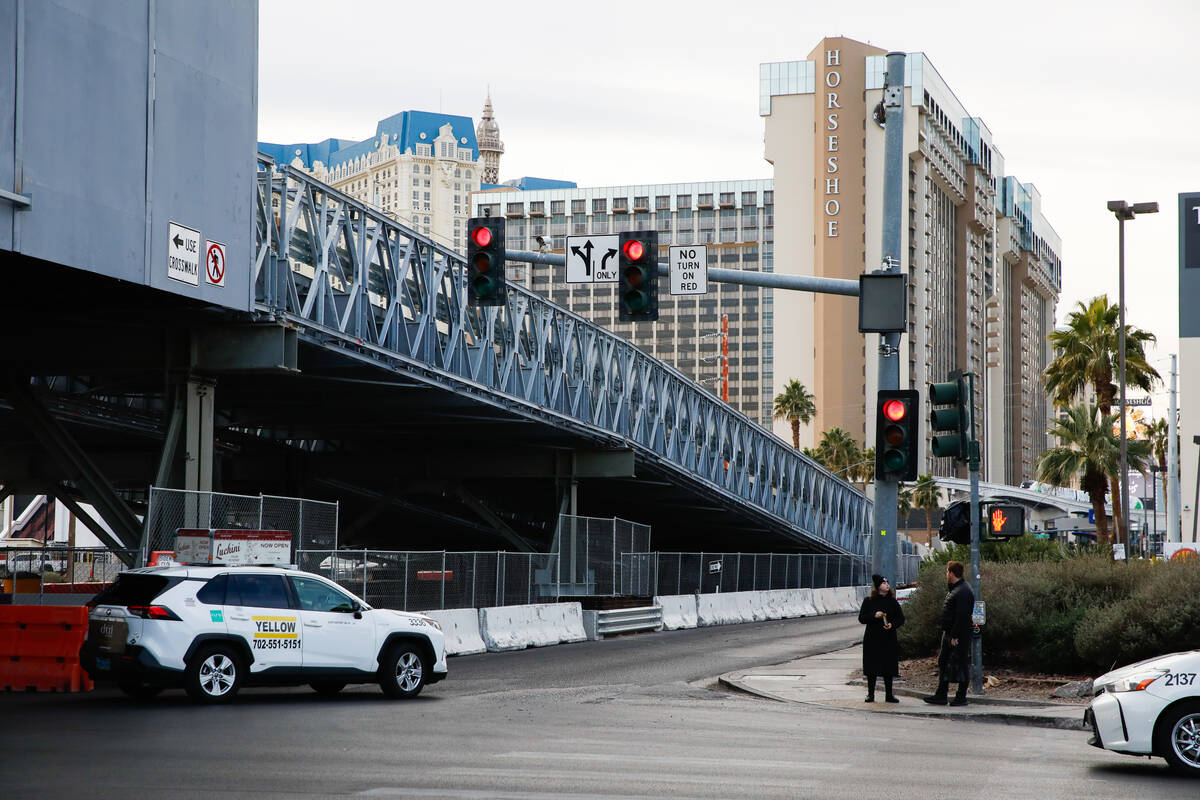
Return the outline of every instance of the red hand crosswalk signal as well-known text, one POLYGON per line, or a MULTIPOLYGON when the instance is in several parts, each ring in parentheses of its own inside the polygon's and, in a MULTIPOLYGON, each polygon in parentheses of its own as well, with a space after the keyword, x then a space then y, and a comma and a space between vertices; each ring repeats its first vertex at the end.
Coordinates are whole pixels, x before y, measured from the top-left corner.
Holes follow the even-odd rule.
POLYGON ((657 260, 658 252, 657 231, 636 231, 619 233, 619 321, 656 321, 658 317, 657 278, 657 260))
POLYGON ((876 480, 911 481, 917 478, 917 458, 919 414, 919 393, 915 390, 880 390, 878 394, 876 430, 876 480))
POLYGON ((467 223, 468 235, 467 266, 468 300, 470 306, 495 306, 504 305, 506 298, 505 263, 505 219, 498 217, 471 218, 467 223))

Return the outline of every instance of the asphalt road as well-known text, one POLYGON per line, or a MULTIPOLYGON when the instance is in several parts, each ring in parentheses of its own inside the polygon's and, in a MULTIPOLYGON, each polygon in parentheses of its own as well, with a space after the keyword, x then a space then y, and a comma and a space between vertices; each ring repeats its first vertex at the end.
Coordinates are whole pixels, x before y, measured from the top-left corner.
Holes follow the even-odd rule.
POLYGON ((229 706, 196 707, 180 692, 169 692, 148 703, 134 703, 112 690, 73 695, 0 695, 0 798, 274 798, 352 796, 375 798, 832 798, 852 797, 1097 799, 1197 798, 1200 781, 1175 778, 1160 760, 1135 759, 1090 748, 1083 733, 960 721, 896 717, 775 702, 720 690, 713 679, 721 673, 840 648, 856 640, 860 629, 853 617, 846 615, 634 636, 608 641, 450 659, 450 677, 411 702, 386 701, 375 686, 354 687, 327 700, 303 689, 250 689, 229 706))

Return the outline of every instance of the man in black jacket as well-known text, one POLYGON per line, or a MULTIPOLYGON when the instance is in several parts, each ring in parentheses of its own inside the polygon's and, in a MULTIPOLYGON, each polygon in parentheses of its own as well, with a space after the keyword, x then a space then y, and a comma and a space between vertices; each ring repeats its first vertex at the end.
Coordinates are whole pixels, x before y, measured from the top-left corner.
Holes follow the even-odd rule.
POLYGON ((944 602, 942 617, 942 636, 938 662, 939 668, 939 685, 935 694, 924 698, 925 702, 936 705, 967 706, 966 694, 970 676, 970 649, 974 595, 970 586, 963 578, 964 565, 956 560, 947 563, 946 577, 949 589, 944 602), (958 688, 954 699, 948 702, 948 687, 950 682, 958 682, 958 688))

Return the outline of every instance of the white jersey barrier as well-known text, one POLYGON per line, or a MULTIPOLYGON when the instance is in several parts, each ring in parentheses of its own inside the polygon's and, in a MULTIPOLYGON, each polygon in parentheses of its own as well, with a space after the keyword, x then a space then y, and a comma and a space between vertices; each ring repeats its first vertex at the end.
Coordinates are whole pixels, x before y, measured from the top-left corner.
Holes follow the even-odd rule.
POLYGON ((578 602, 497 607, 479 609, 479 624, 482 640, 489 651, 506 651, 571 642, 585 641, 587 637, 584 631, 581 606, 578 602))
POLYGON ((694 593, 687 595, 663 596, 655 596, 652 602, 662 608, 664 630, 673 630, 698 627, 697 597, 694 593))
POLYGON ((476 608, 426 611, 421 613, 439 622, 442 628, 445 639, 445 650, 447 655, 466 655, 486 652, 487 648, 480 633, 480 613, 476 608))
MULTIPOLYGON (((556 603, 472 609, 459 609, 420 612, 440 622, 444 629, 447 656, 520 649, 587 640, 580 603, 556 603)), ((857 612, 869 589, 862 587, 834 587, 823 589, 804 589, 656 596, 652 602, 662 609, 663 629, 670 630, 839 613, 857 612)))

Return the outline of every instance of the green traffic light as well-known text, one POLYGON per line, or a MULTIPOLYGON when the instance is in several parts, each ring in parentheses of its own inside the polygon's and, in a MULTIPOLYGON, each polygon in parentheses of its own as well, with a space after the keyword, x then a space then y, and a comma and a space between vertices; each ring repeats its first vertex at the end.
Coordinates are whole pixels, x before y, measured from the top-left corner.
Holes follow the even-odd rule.
POLYGON ((883 459, 885 468, 890 471, 900 471, 905 468, 907 459, 904 453, 898 450, 889 450, 884 453, 883 459))
POLYGON ((649 304, 649 297, 645 292, 636 290, 625 293, 624 297, 625 303, 631 312, 640 312, 645 310, 649 304))

